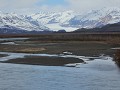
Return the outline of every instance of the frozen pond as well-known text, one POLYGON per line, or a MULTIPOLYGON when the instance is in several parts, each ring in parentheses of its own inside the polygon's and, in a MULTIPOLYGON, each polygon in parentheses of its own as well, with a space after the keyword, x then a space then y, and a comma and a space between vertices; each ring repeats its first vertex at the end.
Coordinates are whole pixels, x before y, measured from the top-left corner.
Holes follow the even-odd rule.
POLYGON ((18 45, 20 44, 16 44, 13 42, 5 42, 0 44, 4 44, 13 45, 18 45))
MULTIPOLYGON (((0 63, 0 90, 119 90, 120 88, 120 71, 119 69, 112 60, 112 58, 108 56, 104 57, 105 56, 101 56, 98 58, 94 57, 76 56, 75 56, 73 57, 79 58, 77 57, 82 58, 85 60, 86 60, 87 64, 81 64, 78 68, 72 67, 71 67, 47 66, 28 65, 10 64, 0 63), (89 61, 89 58, 94 58, 94 60, 93 61, 89 61)), ((68 57, 72 57, 74 56, 72 55, 63 55, 63 57, 70 56, 68 57)), ((9 53, 9 55, 12 55, 14 56, 18 53, 9 53)), ((24 57, 24 54, 20 54, 20 56, 24 57)), ((40 55, 47 55, 45 54, 39 54, 40 55)), ((57 56, 58 55, 54 55, 52 56, 57 56)), ((38 54, 34 54, 34 55, 38 55, 38 54)), ((47 56, 51 56, 52 55, 49 55, 47 56)), ((4 55, 4 52, 3 53, 4 55)))
POLYGON ((0 38, 0 41, 10 41, 21 40, 25 40, 30 38, 0 38))

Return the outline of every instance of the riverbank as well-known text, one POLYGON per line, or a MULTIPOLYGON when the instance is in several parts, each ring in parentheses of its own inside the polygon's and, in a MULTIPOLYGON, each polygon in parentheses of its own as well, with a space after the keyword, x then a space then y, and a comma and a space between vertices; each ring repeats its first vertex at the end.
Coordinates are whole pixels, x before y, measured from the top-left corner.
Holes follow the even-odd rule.
POLYGON ((9 55, 1 54, 0 53, 0 58, 3 57, 5 57, 9 55))
POLYGON ((113 55, 114 51, 115 50, 110 49, 117 46, 118 46, 118 45, 103 43, 105 42, 88 41, 90 42, 85 41, 81 42, 81 41, 61 42, 57 42, 51 43, 47 42, 45 44, 45 42, 43 43, 40 41, 35 42, 37 41, 23 41, 19 42, 14 42, 19 45, 14 45, 4 44, 6 45, 0 44, 0 51, 5 52, 10 52, 25 53, 39 53, 54 54, 60 54, 64 52, 71 52, 76 55, 92 56, 94 55, 99 56, 100 54, 104 54, 113 55))
MULTIPOLYGON (((3 52, 7 52, 18 53, 16 56, 18 55, 18 57, 16 58, 12 58, 12 57, 16 57, 14 56, 16 55, 10 56, 11 58, 10 60, 4 62, 7 63, 16 63, 23 64, 40 65, 55 65, 57 66, 70 63, 80 63, 85 62, 79 59, 79 61, 75 58, 70 57, 66 58, 56 57, 57 58, 42 56, 27 56, 27 57, 22 54, 20 54, 21 55, 23 55, 21 59, 19 56, 19 52, 20 53, 31 54, 40 54, 57 55, 74 55, 79 56, 94 57, 98 57, 103 55, 104 56, 108 55, 112 57, 114 56, 115 52, 116 51, 110 48, 112 48, 119 47, 120 45, 118 44, 105 42, 103 39, 103 41, 101 40, 99 41, 95 40, 91 41, 87 40, 83 41, 79 40, 68 40, 66 39, 70 36, 69 35, 65 36, 61 34, 57 36, 51 35, 42 35, 38 37, 37 36, 26 38, 27 37, 18 38, 20 39, 15 38, 15 39, 13 38, 9 40, 9 38, 7 38, 7 41, 2 38, 3 41, 1 41, 0 46, 0 51, 3 52), (58 38, 63 38, 61 39, 55 40, 58 38), (61 63, 60 61, 61 59, 61 63), (23 38, 25 39, 22 39, 23 38), (47 39, 48 38, 50 39, 47 39)), ((77 36, 74 35, 69 38, 79 38, 77 34, 77 36)), ((95 35, 94 39, 96 37, 95 35)), ((103 36, 105 36, 104 34, 103 36)), ((102 37, 101 35, 100 37, 102 37)), ((115 38, 115 35, 114 36, 115 38)), ((81 36, 80 37, 81 39, 81 36)))
POLYGON ((81 63, 85 62, 81 59, 73 58, 68 57, 70 58, 56 57, 50 57, 40 56, 42 57, 38 56, 28 56, 24 58, 22 58, 14 59, 3 62, 4 63, 10 63, 21 64, 36 65, 51 66, 65 66, 66 64, 77 63, 81 63))

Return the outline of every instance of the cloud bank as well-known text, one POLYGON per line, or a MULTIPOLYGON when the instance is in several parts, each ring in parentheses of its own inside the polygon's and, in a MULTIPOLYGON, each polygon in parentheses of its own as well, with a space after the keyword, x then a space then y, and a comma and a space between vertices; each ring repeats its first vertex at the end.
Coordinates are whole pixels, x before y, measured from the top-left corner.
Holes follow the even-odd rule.
MULTIPOLYGON (((59 11, 69 9, 75 10, 81 12, 93 9, 98 9, 106 7, 120 7, 120 0, 61 0, 65 3, 66 3, 68 4, 64 4, 62 3, 58 5, 56 5, 50 6, 52 5, 41 3, 45 1, 49 1, 51 0, 0 0, 0 10, 3 11, 8 12, 12 12, 27 13, 38 12, 42 10, 43 11, 59 11)), ((52 2, 52 0, 50 1, 52 2)))
POLYGON ((65 0, 69 3, 69 7, 77 10, 82 10, 80 11, 85 10, 98 9, 106 7, 120 7, 120 0, 65 0))

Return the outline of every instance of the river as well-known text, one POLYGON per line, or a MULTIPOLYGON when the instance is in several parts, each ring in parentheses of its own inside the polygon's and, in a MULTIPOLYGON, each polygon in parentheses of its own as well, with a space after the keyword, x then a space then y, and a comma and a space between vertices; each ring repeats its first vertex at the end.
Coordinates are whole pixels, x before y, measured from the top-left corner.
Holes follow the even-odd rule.
MULTIPOLYGON (((6 60, 18 58, 22 58, 27 55, 36 56, 46 56, 53 57, 51 56, 64 57, 69 57, 82 59, 86 62, 88 62, 85 64, 81 64, 76 67, 56 66, 50 66, 30 65, 14 64, 0 63, 0 90, 120 90, 120 69, 115 63, 113 60, 113 58, 109 56, 89 57, 84 56, 68 55, 59 55, 39 54, 32 54, 16 53, 0 52, 0 54, 7 54, 10 56, 2 57, 1 56, 0 61, 4 61, 6 60)), ((14 40, 15 39, 11 39, 10 41, 14 40)), ((1 42, 3 40, 2 38, 1 42)), ((6 40, 8 39, 3 39, 6 40)))
POLYGON ((45 66, 29 65, 11 64, 0 63, 0 90, 119 90, 120 88, 120 71, 116 64, 110 59, 104 60, 100 59, 96 59, 92 61, 88 61, 87 64, 81 64, 80 67, 69 67, 51 66, 45 66))

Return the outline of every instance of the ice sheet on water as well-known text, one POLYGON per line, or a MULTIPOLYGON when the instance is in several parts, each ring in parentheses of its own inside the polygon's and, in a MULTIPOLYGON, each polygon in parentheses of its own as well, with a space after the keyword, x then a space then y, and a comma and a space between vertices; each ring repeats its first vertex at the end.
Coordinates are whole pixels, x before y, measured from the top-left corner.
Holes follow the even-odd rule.
POLYGON ((7 42, 3 43, 0 44, 4 44, 13 45, 20 45, 15 43, 15 42, 7 42))
POLYGON ((11 59, 24 58, 26 56, 40 56, 53 57, 57 57, 70 58, 75 58, 80 59, 87 62, 88 61, 91 59, 96 59, 109 60, 109 59, 112 60, 112 58, 108 56, 104 56, 94 57, 80 56, 74 55, 67 55, 61 54, 63 55, 59 54, 32 54, 22 53, 18 53, 4 52, 0 52, 0 54, 3 54, 8 55, 8 56, 0 58, 0 61, 6 61, 11 59))
POLYGON ((7 41, 20 40, 25 40, 30 38, 0 38, 0 41, 7 41))

